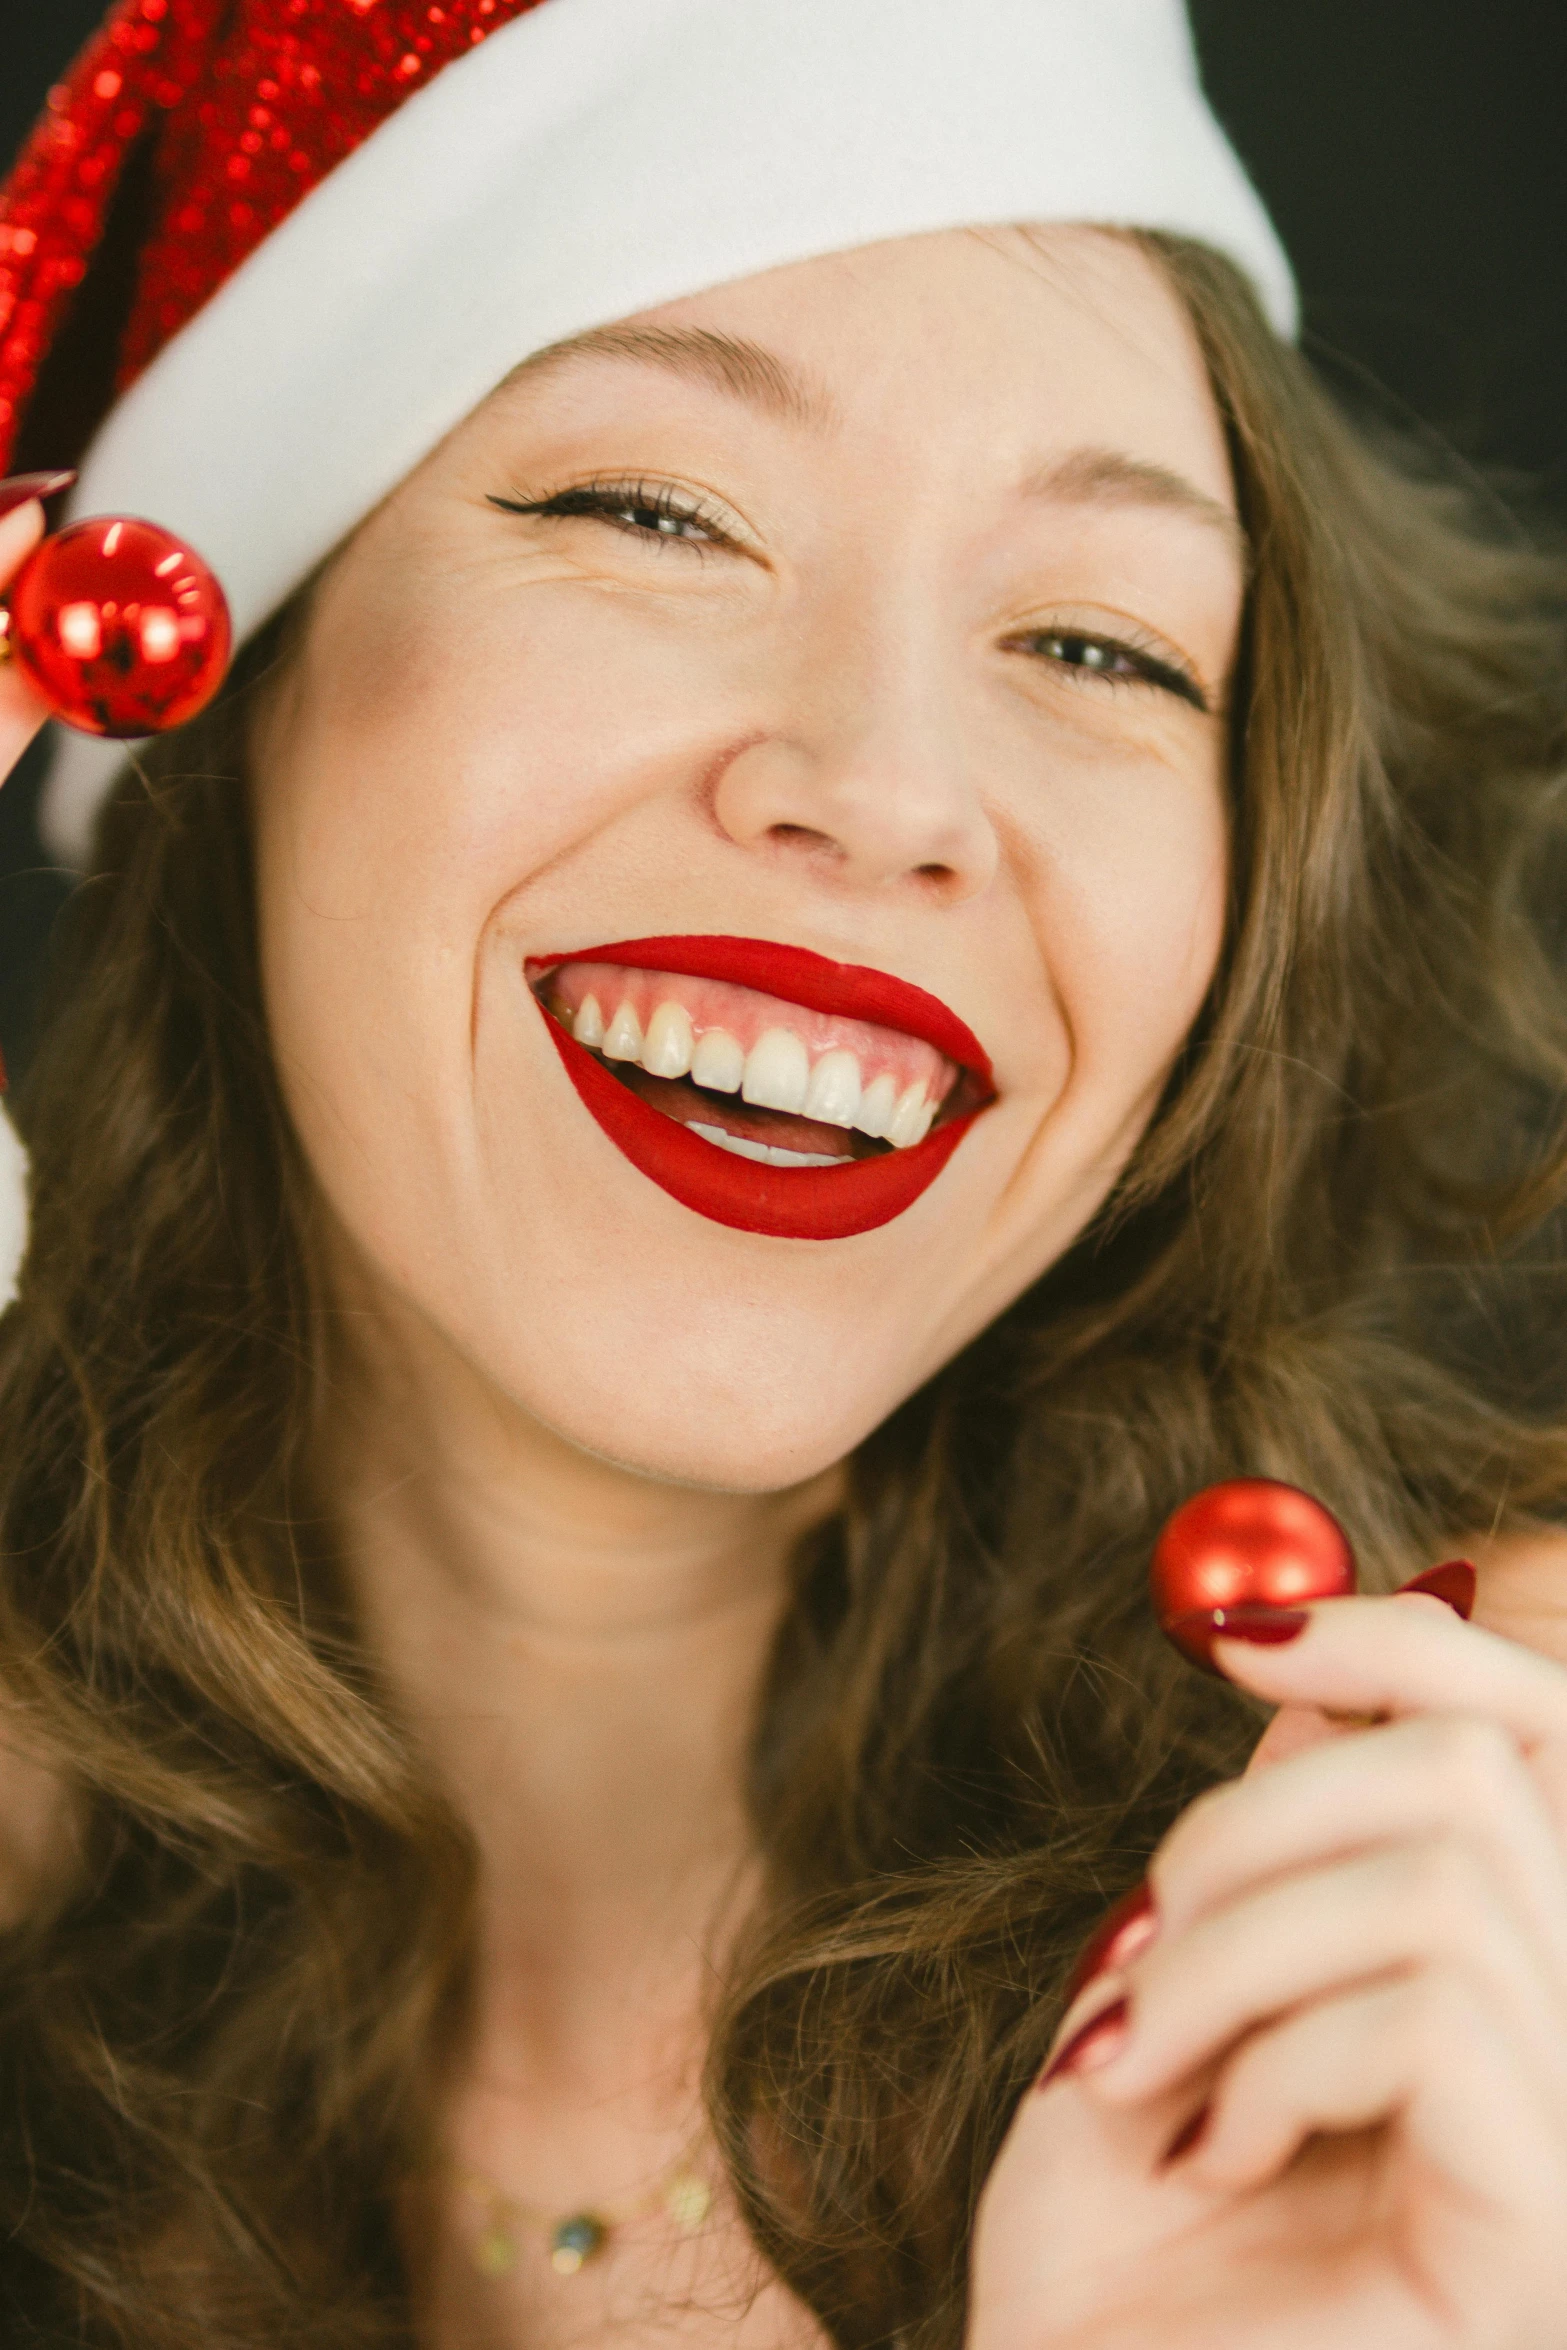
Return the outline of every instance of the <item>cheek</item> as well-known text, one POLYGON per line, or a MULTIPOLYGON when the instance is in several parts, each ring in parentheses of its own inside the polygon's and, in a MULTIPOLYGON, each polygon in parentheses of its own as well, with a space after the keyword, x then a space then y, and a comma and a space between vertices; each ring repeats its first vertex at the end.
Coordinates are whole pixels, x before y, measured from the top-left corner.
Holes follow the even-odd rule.
POLYGON ((497 904, 612 816, 632 783, 628 756, 613 756, 613 736, 636 743, 639 733, 605 718, 568 646, 508 629, 483 598, 469 604, 469 624, 437 604, 414 618, 389 594, 354 593, 319 614, 291 702, 260 748, 255 820, 265 966, 279 1040, 327 1061, 396 1035, 405 1057, 462 1052, 479 943, 497 904))
POLYGON ((439 632, 410 626, 387 596, 358 600, 352 632, 328 607, 303 659, 292 701, 259 746, 254 813, 263 986, 280 1075, 303 1144, 325 1192, 348 1227, 393 1245, 401 1190, 428 1196, 433 1169, 462 1135, 475 948, 493 892, 505 886, 515 827, 507 757, 478 759, 471 748, 490 719, 473 708, 473 674, 451 660, 439 632))
MULTIPOLYGON (((312 642, 295 751, 276 793, 276 830, 287 835, 287 861, 309 877, 312 902, 329 919, 396 921, 406 941, 413 921, 463 934, 471 951, 496 905, 567 852, 588 845, 633 802, 690 764, 693 709, 711 709, 723 691, 701 633, 574 592, 566 583, 493 563, 464 568, 446 560, 443 595, 413 613, 389 590, 367 593, 358 579, 322 614, 312 642)), ((421 553, 400 546, 374 557, 382 575, 417 571, 421 553)))
POLYGON ((1135 1108, 1160 1083, 1201 1007, 1217 966, 1224 934, 1228 868, 1227 823, 1217 754, 1200 766, 1105 764, 1070 806, 1049 863, 1053 902, 1045 911, 1045 938, 1072 1043, 1074 1085, 1135 1108))
MULTIPOLYGON (((515 1028, 520 954, 508 940, 513 913, 576 872, 584 852, 600 895, 634 850, 651 872, 672 854, 638 806, 689 766, 692 696, 654 631, 619 618, 590 635, 571 596, 534 596, 504 578, 463 593, 415 627, 385 590, 322 601, 292 695, 258 745, 255 825, 264 989, 281 1078, 305 1150, 340 1219, 387 1265, 406 1275, 436 1203, 471 1202, 486 1144, 478 1101, 491 1074, 478 1066, 485 992, 500 970, 503 1030, 515 1028)), ((538 1076, 532 1064, 506 1073, 507 1101, 538 1076)), ((530 1005, 521 1042, 538 1046, 530 1005)), ((580 924, 583 893, 564 890, 580 924)))

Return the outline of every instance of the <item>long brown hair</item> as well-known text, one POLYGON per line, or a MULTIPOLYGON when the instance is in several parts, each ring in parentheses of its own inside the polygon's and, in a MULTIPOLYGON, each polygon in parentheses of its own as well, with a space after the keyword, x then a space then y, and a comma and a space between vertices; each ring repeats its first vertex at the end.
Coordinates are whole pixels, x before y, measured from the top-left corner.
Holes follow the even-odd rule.
MULTIPOLYGON (((1342 1514, 1373 1584, 1429 1561, 1455 1533, 1549 1518, 1567 1491, 1557 1300, 1566 1044, 1553 909, 1567 874, 1567 562, 1534 549, 1486 494, 1348 426, 1227 263, 1192 243, 1143 238, 1190 308, 1228 434, 1254 565, 1235 718, 1232 903, 1222 970, 1144 1144, 1108 1207, 1066 1258, 860 1449, 843 1514, 805 1546, 757 1726, 750 1796, 768 1889, 716 2016, 707 2092, 714 2126, 757 2241, 839 2345, 951 2350, 961 2336, 967 2238, 979 2185, 1051 2029, 1072 1950, 1196 1788, 1234 1767, 1254 1727, 1241 1705, 1163 1651, 1141 1593, 1152 1531, 1187 1491, 1241 1470, 1295 1478, 1342 1514)), ((35 1232, 19 1303, 0 1326, 0 1672, 10 1741, 58 1772, 68 1835, 0 1944, 0 2313, 7 2341, 180 2350, 386 2350, 411 2338, 393 2214, 399 2180, 427 2156, 433 2061, 462 2012, 473 1856, 355 1638, 309 1453, 326 1306, 311 1241, 312 1190, 276 1086, 260 996, 244 795, 247 695, 287 646, 287 620, 256 643, 215 711, 125 773, 66 928, 52 1021, 18 1107, 38 1171, 35 1232)))

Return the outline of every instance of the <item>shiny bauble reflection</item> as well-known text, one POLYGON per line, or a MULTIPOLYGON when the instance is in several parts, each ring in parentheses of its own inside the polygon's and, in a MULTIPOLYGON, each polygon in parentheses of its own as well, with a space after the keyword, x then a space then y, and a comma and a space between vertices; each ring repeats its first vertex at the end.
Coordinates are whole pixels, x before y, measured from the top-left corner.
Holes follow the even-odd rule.
POLYGON ((1352 1548, 1339 1522, 1322 1504, 1294 1485, 1266 1478, 1238 1478, 1210 1486, 1189 1499, 1167 1520, 1154 1549, 1150 1575, 1151 1595, 1162 1629, 1192 1661, 1207 1667, 1213 1634, 1212 1611, 1251 1604, 1282 1608, 1355 1593, 1356 1567, 1352 1548))
POLYGON ((156 734, 183 725, 209 702, 222 684, 231 652, 232 628, 224 591, 211 569, 182 542, 146 520, 110 517, 82 521, 41 543, 10 585, 6 631, 19 665, 57 716, 81 731, 122 740, 156 734))

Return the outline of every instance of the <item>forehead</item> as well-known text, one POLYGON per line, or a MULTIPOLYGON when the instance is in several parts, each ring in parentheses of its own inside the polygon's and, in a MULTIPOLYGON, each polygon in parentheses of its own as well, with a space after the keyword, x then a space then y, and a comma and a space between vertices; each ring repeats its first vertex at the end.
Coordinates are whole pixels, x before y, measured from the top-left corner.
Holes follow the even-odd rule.
POLYGON ((1130 238, 1068 226, 942 231, 804 261, 705 291, 537 353, 513 373, 508 391, 568 386, 573 407, 663 398, 681 383, 733 395, 830 447, 867 432, 902 434, 930 454, 947 445, 1009 458, 1026 449, 1042 457, 1088 446, 1113 448, 1189 482, 1229 513, 1234 500, 1225 437, 1191 321, 1157 263, 1130 238))

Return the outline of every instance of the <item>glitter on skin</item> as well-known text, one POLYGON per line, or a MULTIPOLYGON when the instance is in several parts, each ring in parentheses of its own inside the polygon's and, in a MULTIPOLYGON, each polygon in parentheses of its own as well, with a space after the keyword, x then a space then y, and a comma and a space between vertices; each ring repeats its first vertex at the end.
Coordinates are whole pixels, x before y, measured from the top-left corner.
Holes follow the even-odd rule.
POLYGON ((0 475, 5 472, 28 397, 101 237, 128 158, 144 138, 153 141, 154 211, 134 306, 121 349, 117 386, 123 390, 309 191, 448 63, 542 0, 239 0, 122 0, 57 89, 0 196, 0 475))

